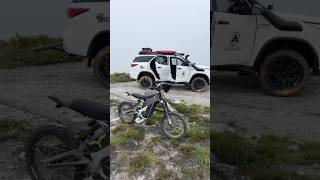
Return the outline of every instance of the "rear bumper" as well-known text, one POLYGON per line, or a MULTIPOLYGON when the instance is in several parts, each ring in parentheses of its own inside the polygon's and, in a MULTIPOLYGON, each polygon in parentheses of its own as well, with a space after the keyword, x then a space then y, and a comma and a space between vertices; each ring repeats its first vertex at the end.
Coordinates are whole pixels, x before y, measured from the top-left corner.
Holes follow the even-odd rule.
POLYGON ((130 71, 129 74, 131 79, 136 80, 138 79, 138 74, 139 76, 138 72, 132 71, 130 71))

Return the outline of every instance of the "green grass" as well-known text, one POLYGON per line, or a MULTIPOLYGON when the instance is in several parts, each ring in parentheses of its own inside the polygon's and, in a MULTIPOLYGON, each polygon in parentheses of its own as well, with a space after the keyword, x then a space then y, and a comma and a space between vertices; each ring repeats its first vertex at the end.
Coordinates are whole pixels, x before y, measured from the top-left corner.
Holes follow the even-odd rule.
POLYGON ((121 103, 119 101, 115 99, 111 99, 110 101, 110 105, 113 106, 117 106, 121 103))
POLYGON ((187 132, 186 135, 190 140, 193 144, 194 143, 200 142, 204 140, 209 140, 210 138, 210 131, 209 127, 201 127, 197 125, 192 125, 187 132))
POLYGON ((18 139, 23 140, 29 135, 30 129, 30 125, 24 121, 20 121, 12 119, 1 119, 0 122, 0 141, 3 141, 13 139, 18 139))
POLYGON ((155 180, 168 180, 173 179, 177 180, 179 179, 176 174, 175 174, 173 170, 171 170, 167 169, 165 165, 163 163, 159 163, 158 167, 157 165, 157 170, 155 176, 155 180))
POLYGON ((175 139, 174 139, 170 141, 170 144, 175 147, 178 147, 181 143, 179 140, 175 139))
POLYGON ((238 134, 232 133, 220 133, 218 134, 212 134, 211 139, 211 152, 217 156, 221 162, 238 167, 243 174, 251 177, 254 179, 282 179, 286 180, 293 179, 304 179, 297 174, 291 174, 287 172, 279 172, 272 174, 270 168, 277 165, 290 164, 299 164, 308 161, 319 161, 320 144, 311 142, 303 144, 299 144, 285 137, 280 137, 269 135, 262 136, 255 142, 252 141, 238 134))
POLYGON ((81 57, 77 56, 70 56, 64 52, 60 51, 56 51, 50 50, 39 52, 34 53, 28 50, 32 48, 59 42, 63 41, 59 38, 50 38, 52 37, 42 35, 38 36, 22 36, 17 34, 16 36, 6 41, 0 41, 0 68, 10 68, 25 65, 42 65, 67 62, 78 61, 82 59, 81 57))
POLYGON ((154 125, 158 122, 162 120, 163 116, 163 113, 159 112, 160 111, 155 111, 145 124, 148 126, 150 126, 154 125))
POLYGON ((180 146, 179 150, 184 157, 189 159, 191 158, 195 158, 195 159, 200 166, 201 167, 209 167, 210 159, 210 157, 209 148, 204 147, 199 145, 189 144, 184 144, 180 146))
POLYGON ((163 142, 163 140, 162 140, 160 135, 157 135, 150 138, 150 139, 152 143, 156 144, 160 143, 161 145, 163 142))
POLYGON ((135 155, 129 159, 128 170, 128 172, 130 176, 142 174, 149 168, 153 168, 155 165, 156 161, 156 157, 152 152, 143 150, 144 151, 137 152, 136 155, 135 155))
POLYGON ((131 79, 129 74, 125 73, 114 73, 110 75, 111 84, 112 83, 125 82, 129 82, 133 80, 131 79))
POLYGON ((203 108, 199 105, 191 104, 193 105, 188 105, 184 103, 176 103, 171 105, 178 111, 176 112, 187 115, 196 113, 200 113, 204 112, 204 108, 203 108))
POLYGON ((142 132, 138 129, 129 125, 123 124, 125 125, 120 125, 116 127, 116 128, 111 131, 114 135, 111 140, 111 145, 116 147, 119 146, 124 145, 127 141, 131 139, 133 140, 142 141, 144 138, 144 133, 142 132))

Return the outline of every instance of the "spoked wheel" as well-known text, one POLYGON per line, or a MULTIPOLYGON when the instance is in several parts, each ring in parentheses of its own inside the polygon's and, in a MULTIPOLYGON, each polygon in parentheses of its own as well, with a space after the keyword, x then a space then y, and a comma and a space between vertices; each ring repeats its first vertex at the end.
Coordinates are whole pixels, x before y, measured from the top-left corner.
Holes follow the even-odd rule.
POLYGON ((27 146, 27 150, 26 159, 28 168, 32 179, 37 180, 41 179, 42 180, 83 180, 83 175, 77 173, 79 167, 71 166, 57 166, 57 164, 64 163, 70 163, 75 161, 72 157, 65 159, 61 160, 57 160, 53 162, 44 162, 52 157, 72 149, 72 148, 76 147, 77 142, 73 134, 64 128, 53 126, 46 126, 37 130, 32 136, 31 140, 27 146))
POLYGON ((110 76, 110 69, 109 65, 110 61, 110 51, 109 47, 105 47, 100 50, 96 56, 93 61, 93 70, 96 77, 101 84, 106 87, 109 88, 110 76))
POLYGON ((178 114, 174 113, 169 113, 170 118, 172 123, 170 125, 168 118, 169 117, 165 117, 161 124, 163 133, 168 137, 172 139, 178 139, 184 136, 187 130, 187 124, 184 118, 178 114))
POLYGON ((152 87, 154 83, 153 78, 148 75, 144 75, 138 80, 139 86, 143 89, 147 89, 152 87))
POLYGON ((123 122, 128 123, 132 123, 134 121, 135 117, 135 111, 134 106, 131 102, 123 101, 125 102, 121 102, 118 107, 118 113, 119 117, 123 122))
POLYGON ((202 77, 197 77, 192 80, 190 85, 193 91, 198 92, 200 92, 205 91, 205 90, 208 85, 207 81, 202 77))
POLYGON ((293 96, 299 93, 304 87, 309 77, 310 73, 309 67, 306 61, 303 56, 293 51, 289 50, 283 50, 272 54, 265 60, 261 67, 260 74, 260 79, 263 87, 270 93, 276 96, 293 96))

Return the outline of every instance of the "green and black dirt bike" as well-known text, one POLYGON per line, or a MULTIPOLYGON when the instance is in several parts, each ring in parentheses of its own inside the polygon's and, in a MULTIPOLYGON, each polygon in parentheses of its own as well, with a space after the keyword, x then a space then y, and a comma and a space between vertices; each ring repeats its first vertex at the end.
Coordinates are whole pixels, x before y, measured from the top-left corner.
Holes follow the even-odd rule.
POLYGON ((88 123, 88 128, 80 133, 75 133, 69 128, 58 125, 46 125, 41 127, 34 131, 27 145, 26 156, 27 167, 33 180, 105 180, 109 179, 110 172, 109 167, 109 123, 108 119, 109 115, 109 110, 108 106, 102 105, 95 102, 83 99, 79 99, 68 102, 54 97, 48 97, 52 100, 57 103, 57 107, 66 107, 74 110, 92 119, 92 121, 88 123))
POLYGON ((163 118, 161 122, 161 128, 164 134, 168 137, 172 139, 176 139, 180 138, 184 136, 187 130, 187 123, 184 117, 177 113, 170 110, 169 105, 170 100, 165 97, 165 93, 169 91, 171 87, 169 83, 160 83, 155 85, 155 86, 151 88, 152 92, 150 95, 143 95, 135 93, 127 93, 127 95, 133 97, 138 100, 134 102, 125 101, 121 102, 118 107, 118 114, 121 120, 126 123, 134 123, 140 124, 149 120, 151 116, 155 111, 157 109, 157 105, 160 104, 162 108, 161 110, 164 114, 163 118))

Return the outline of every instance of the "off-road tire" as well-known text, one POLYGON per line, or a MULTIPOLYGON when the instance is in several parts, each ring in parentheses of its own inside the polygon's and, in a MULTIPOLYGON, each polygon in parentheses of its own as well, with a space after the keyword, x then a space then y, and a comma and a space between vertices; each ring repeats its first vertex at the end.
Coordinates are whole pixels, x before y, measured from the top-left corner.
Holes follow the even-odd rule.
POLYGON ((125 119, 122 114, 121 111, 122 106, 127 105, 131 107, 133 108, 131 109, 134 109, 134 105, 130 102, 128 101, 125 101, 121 102, 118 106, 117 111, 118 109, 118 115, 120 119, 122 122, 130 124, 134 122, 135 117, 134 115, 132 119, 125 119))
POLYGON ((172 135, 167 133, 164 128, 164 124, 167 118, 164 116, 163 120, 161 122, 161 129, 164 135, 169 138, 172 139, 180 139, 186 135, 188 128, 186 120, 183 116, 179 114, 174 112, 170 112, 169 115, 171 116, 175 116, 180 119, 183 123, 183 132, 179 137, 173 136, 172 135))
POLYGON ((190 83, 190 85, 191 89, 195 92, 201 92, 205 91, 208 85, 208 83, 205 78, 201 77, 196 77, 192 79, 190 83))
POLYGON ((154 82, 153 78, 149 75, 142 75, 138 80, 139 86, 143 89, 145 90, 149 88, 153 87, 154 83, 154 82))
MULTIPOLYGON (((74 135, 73 132, 65 128, 52 125, 46 125, 35 130, 32 134, 27 144, 26 149, 26 161, 28 170, 30 175, 33 180, 45 179, 45 177, 41 177, 41 172, 40 175, 35 164, 34 160, 34 156, 35 146, 41 139, 42 138, 48 136, 54 136, 60 139, 68 149, 76 148, 77 146, 77 140, 74 135)), ((84 175, 76 174, 74 178, 74 180, 81 180, 85 177, 82 176, 84 175)), ((79 167, 77 168, 81 168, 83 167, 79 167)))
POLYGON ((97 79, 101 84, 107 88, 109 88, 110 80, 110 71, 109 67, 110 61, 110 48, 108 47, 104 47, 99 51, 93 60, 93 70, 95 75, 97 79))
POLYGON ((311 72, 308 64, 306 60, 302 55, 297 52, 287 49, 276 51, 266 57, 262 63, 260 67, 259 77, 261 85, 266 91, 272 95, 282 97, 289 97, 294 96, 300 93, 303 89, 307 83, 311 72), (277 87, 275 80, 272 80, 273 75, 273 79, 276 77, 277 79, 284 77, 286 80, 286 87, 281 88, 277 87), (288 72, 292 73, 291 74, 291 79, 294 75, 295 79, 289 83, 295 82, 290 86, 288 81, 289 79, 288 72), (288 70, 289 66, 282 65, 286 62, 291 64, 289 65, 294 67, 293 70, 288 70), (275 68, 282 70, 274 72, 275 68), (277 65, 281 68, 275 66, 277 65))

